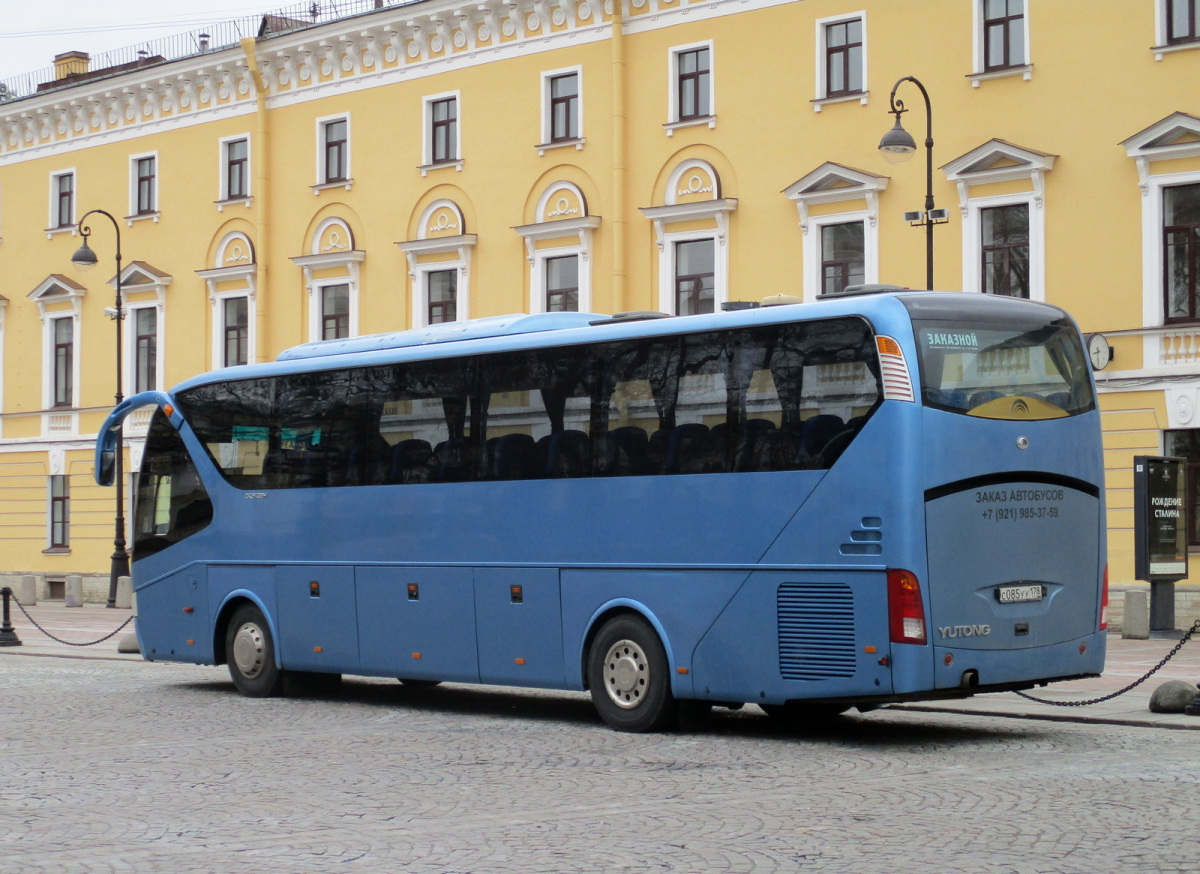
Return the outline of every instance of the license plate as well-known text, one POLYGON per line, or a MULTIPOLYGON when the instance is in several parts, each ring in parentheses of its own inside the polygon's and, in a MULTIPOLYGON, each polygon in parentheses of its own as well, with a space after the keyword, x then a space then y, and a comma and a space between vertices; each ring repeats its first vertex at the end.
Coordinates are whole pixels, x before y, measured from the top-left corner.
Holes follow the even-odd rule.
POLYGON ((1009 585, 1007 586, 999 586, 997 590, 997 598, 1000 603, 1015 603, 1037 601, 1042 600, 1045 595, 1045 587, 1041 585, 1009 585))

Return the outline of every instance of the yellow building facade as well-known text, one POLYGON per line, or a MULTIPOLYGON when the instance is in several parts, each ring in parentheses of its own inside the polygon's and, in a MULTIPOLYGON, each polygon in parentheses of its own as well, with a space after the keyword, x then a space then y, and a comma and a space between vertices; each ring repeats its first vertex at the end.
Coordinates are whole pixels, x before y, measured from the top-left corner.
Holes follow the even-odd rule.
MULTIPOLYGON (((121 392, 160 388, 231 362, 268 360, 295 343, 515 312, 656 310, 680 315, 783 293, 813 301, 822 288, 864 281, 925 287, 925 235, 903 218, 925 203, 924 129, 933 127, 933 197, 947 219, 934 228, 936 288, 1021 295, 1059 305, 1110 341, 1114 358, 1098 376, 1105 432, 1111 576, 1114 584, 1133 583, 1132 456, 1168 452, 1200 457, 1200 9, 1168 0, 521 0, 468 4, 427 0, 314 23, 264 18, 262 36, 222 45, 205 37, 190 54, 107 71, 68 51, 44 90, 7 94, 0 111, 0 574, 105 574, 113 544, 113 496, 92 483, 92 442, 118 388, 114 298, 118 229, 124 304, 121 392), (894 84, 919 151, 908 166, 888 165, 876 147, 893 122, 889 100, 894 84), (87 219, 100 267, 84 275, 71 264, 85 212, 110 212, 87 219)), ((135 470, 148 417, 127 428, 128 460, 135 470)))

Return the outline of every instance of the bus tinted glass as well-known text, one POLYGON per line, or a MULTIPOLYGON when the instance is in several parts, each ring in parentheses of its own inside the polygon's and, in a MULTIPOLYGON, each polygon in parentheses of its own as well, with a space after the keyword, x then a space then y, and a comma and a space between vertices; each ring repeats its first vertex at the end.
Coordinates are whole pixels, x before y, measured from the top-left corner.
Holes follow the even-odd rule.
POLYGON ((822 469, 834 462, 881 399, 878 363, 869 324, 858 317, 378 366, 319 371, 207 384, 179 393, 179 407, 227 480, 242 489, 256 489, 582 477, 822 469))
POLYGON ((134 560, 158 551, 180 541, 205 528, 213 520, 213 506, 180 435, 171 425, 161 410, 156 410, 148 432, 143 461, 137 482, 133 550, 134 560))
POLYGON ((983 418, 1008 419, 1048 419, 1080 414, 1095 408, 1088 364, 1077 330, 1067 321, 1029 325, 1007 326, 970 321, 913 320, 920 361, 924 405, 983 418))

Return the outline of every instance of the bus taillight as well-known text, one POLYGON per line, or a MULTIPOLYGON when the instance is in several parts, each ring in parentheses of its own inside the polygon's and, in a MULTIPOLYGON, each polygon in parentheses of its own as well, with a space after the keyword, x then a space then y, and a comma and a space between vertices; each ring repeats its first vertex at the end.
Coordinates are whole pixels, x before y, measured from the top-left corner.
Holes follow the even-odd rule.
POLYGON ((1104 571, 1100 612, 1099 631, 1106 631, 1108 623, 1109 583, 1108 565, 1106 563, 1104 571))
POLYGON ((901 346, 894 338, 883 335, 877 335, 876 342, 880 365, 885 399, 915 402, 915 397, 912 382, 901 346))
POLYGON ((923 644, 927 643, 925 617, 919 581, 914 573, 900 569, 892 569, 887 572, 890 636, 891 642, 896 643, 923 644))

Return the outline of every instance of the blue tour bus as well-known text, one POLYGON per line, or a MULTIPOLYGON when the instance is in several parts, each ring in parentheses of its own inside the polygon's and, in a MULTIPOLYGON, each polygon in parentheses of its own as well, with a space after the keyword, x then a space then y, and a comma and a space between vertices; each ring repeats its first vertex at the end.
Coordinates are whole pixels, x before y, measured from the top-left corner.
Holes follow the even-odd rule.
POLYGON ((97 439, 97 481, 111 483, 118 426, 133 408, 155 405, 137 483, 132 544, 138 639, 146 659, 227 665, 243 695, 276 695, 287 672, 388 676, 416 686, 448 681, 589 691, 601 718, 617 729, 641 731, 667 728, 681 711, 754 703, 773 715, 796 716, 1032 686, 1098 674, 1104 665, 1107 587, 1101 439, 1094 384, 1077 326, 1062 309, 981 294, 864 291, 816 302, 674 318, 647 313, 514 315, 294 347, 273 362, 224 369, 189 379, 171 391, 136 394, 113 411, 97 439))

